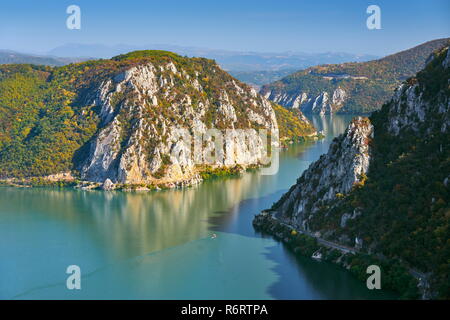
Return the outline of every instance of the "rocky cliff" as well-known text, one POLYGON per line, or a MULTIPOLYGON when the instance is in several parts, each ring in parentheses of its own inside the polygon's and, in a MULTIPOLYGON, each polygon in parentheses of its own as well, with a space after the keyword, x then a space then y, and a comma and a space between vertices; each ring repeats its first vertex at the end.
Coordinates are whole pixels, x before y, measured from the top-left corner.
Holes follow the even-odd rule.
MULTIPOLYGON (((294 229, 355 250, 393 261, 402 266, 422 281, 427 277, 431 291, 423 292, 424 297, 450 297, 448 287, 450 248, 450 224, 447 216, 450 211, 450 157, 450 51, 446 48, 435 53, 423 71, 406 81, 398 88, 390 101, 368 118, 355 118, 348 127, 345 133, 334 140, 328 152, 306 170, 291 189, 269 210, 255 218, 254 225, 265 230, 275 230, 274 223, 283 223, 294 229)), ((412 285, 406 280, 396 279, 399 273, 389 282, 393 289, 409 291, 412 285)))
MULTIPOLYGON (((233 129, 242 127, 253 128, 260 126, 269 130, 278 130, 275 114, 270 104, 250 89, 245 90, 231 79, 224 83, 224 87, 215 99, 200 99, 205 90, 199 80, 208 76, 199 72, 191 74, 181 67, 176 67, 173 62, 162 65, 147 63, 129 69, 119 74, 112 79, 105 80, 96 91, 93 103, 99 107, 103 127, 93 141, 89 155, 82 169, 82 178, 91 181, 102 182, 108 178, 114 182, 125 184, 142 183, 150 183, 155 180, 166 180, 174 182, 195 178, 197 173, 190 145, 181 139, 177 131, 181 128, 204 135, 209 128, 233 129), (216 113, 211 123, 207 123, 207 114, 216 113), (181 94, 178 90, 191 87, 192 92, 181 94), (114 99, 122 95, 121 100, 114 105, 114 99), (247 113, 241 106, 248 106, 247 113), (193 102, 194 97, 200 101, 193 102)), ((211 165, 228 166, 258 164, 263 156, 263 141, 256 134, 251 140, 252 146, 245 145, 245 140, 229 137, 225 144, 234 146, 234 152, 225 152, 223 159, 211 165)), ((207 163, 203 159, 207 154, 201 154, 198 163, 207 163)), ((222 72, 217 66, 210 76, 222 72)), ((212 144, 213 137, 209 137, 208 143, 212 144)))
MULTIPOLYGON (((70 170, 68 161, 71 157, 81 180, 96 183, 108 182, 105 188, 111 189, 116 185, 160 185, 171 186, 197 183, 203 170, 243 168, 266 164, 270 142, 258 130, 266 129, 273 146, 277 146, 276 133, 280 139, 294 139, 315 135, 315 128, 301 115, 295 115, 262 97, 253 89, 230 76, 211 60, 199 58, 185 58, 169 52, 159 51, 141 51, 119 56, 108 60, 90 61, 58 68, 35 67, 27 72, 46 81, 36 87, 37 93, 48 85, 48 90, 42 94, 42 99, 50 109, 55 95, 61 98, 55 104, 64 114, 60 122, 49 125, 56 132, 46 133, 46 141, 50 141, 61 127, 66 129, 66 139, 47 146, 45 142, 39 142, 44 149, 53 149, 55 158, 45 163, 31 155, 34 167, 24 172, 31 162, 14 164, 16 170, 12 173, 11 151, 18 153, 24 149, 21 144, 28 144, 31 150, 36 149, 33 143, 42 131, 31 128, 22 128, 19 120, 18 128, 13 130, 6 128, 3 132, 23 132, 24 136, 9 137, 8 142, 0 151, 0 176, 35 175, 35 171, 39 173, 54 174, 63 171, 61 167, 70 170), (67 164, 54 164, 64 155, 67 164), (19 149, 11 149, 10 141, 19 149)), ((41 101, 33 97, 35 108, 22 117, 34 117, 27 125, 48 123, 38 116, 49 114, 48 110, 40 110, 41 101)), ((8 78, 17 71, 6 65, 0 75, 8 78)), ((22 78, 32 76, 20 74, 22 78)), ((15 80, 13 84, 22 85, 15 80)))
POLYGON ((370 159, 370 142, 373 137, 373 127, 368 118, 357 117, 350 124, 345 133, 334 140, 327 154, 323 155, 304 172, 297 182, 282 198, 275 206, 276 210, 276 216, 281 219, 298 228, 308 230, 308 221, 317 211, 333 202, 339 195, 347 193, 351 191, 354 185, 363 181, 369 167, 370 159))
POLYGON ((348 93, 340 87, 338 87, 331 92, 331 97, 327 91, 323 91, 318 94, 312 94, 305 92, 300 92, 296 95, 292 95, 285 93, 281 93, 275 90, 265 89, 262 92, 266 98, 288 108, 297 109, 304 113, 321 114, 321 115, 334 113, 342 108, 348 96, 348 93))

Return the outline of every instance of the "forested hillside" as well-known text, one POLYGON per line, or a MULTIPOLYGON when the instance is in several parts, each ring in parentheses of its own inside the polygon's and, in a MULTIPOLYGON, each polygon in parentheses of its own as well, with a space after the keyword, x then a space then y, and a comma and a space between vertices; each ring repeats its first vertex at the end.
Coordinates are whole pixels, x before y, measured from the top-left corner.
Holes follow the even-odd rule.
MULTIPOLYGON (((94 140, 100 133, 107 134, 119 129, 118 144, 110 151, 122 153, 133 142, 133 130, 145 120, 148 124, 138 130, 146 138, 141 141, 151 144, 138 146, 144 151, 141 155, 152 159, 151 152, 163 153, 155 145, 166 139, 167 127, 171 125, 200 125, 192 117, 197 116, 203 125, 220 129, 233 128, 266 127, 271 130, 273 123, 272 114, 279 118, 281 137, 285 139, 294 139, 314 134, 315 130, 305 119, 295 116, 290 112, 267 101, 246 85, 241 83, 219 68, 214 61, 201 58, 186 58, 170 52, 160 51, 139 51, 115 57, 109 60, 97 60, 57 67, 26 65, 0 65, 0 177, 44 176, 82 168, 95 145, 100 142, 94 140), (120 122, 119 127, 107 126, 114 116, 116 125, 120 122)), ((159 158, 157 167, 166 168, 168 160, 159 158)))
POLYGON ((299 230, 317 234, 326 239, 359 250, 359 255, 342 258, 335 254, 331 260, 340 262, 363 278, 365 269, 371 264, 384 264, 385 285, 402 293, 404 297, 415 297, 416 284, 412 280, 411 273, 421 285, 423 296, 449 299, 450 295, 450 68, 450 51, 446 48, 435 53, 431 62, 415 76, 408 79, 397 90, 394 97, 368 118, 357 118, 349 126, 345 134, 335 139, 328 152, 306 170, 296 183, 272 208, 269 214, 259 216, 255 224, 266 230, 276 230, 270 217, 274 216, 299 230))
POLYGON ((423 68, 427 59, 433 51, 443 47, 450 42, 447 38, 428 42, 407 50, 376 60, 365 62, 356 62, 315 66, 295 73, 269 85, 264 86, 261 90, 261 94, 273 101, 289 108, 298 108, 304 112, 321 113, 331 113, 335 112, 346 113, 367 113, 381 108, 382 103, 390 97, 394 89, 403 81, 423 68))

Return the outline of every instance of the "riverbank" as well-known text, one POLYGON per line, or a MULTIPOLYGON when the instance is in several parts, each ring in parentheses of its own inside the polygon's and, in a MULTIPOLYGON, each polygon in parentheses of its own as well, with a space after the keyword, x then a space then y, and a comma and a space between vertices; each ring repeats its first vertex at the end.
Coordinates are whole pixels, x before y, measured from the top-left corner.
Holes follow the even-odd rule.
POLYGON ((104 190, 109 191, 113 190, 124 191, 152 191, 188 187, 196 185, 204 181, 220 178, 239 177, 242 173, 258 169, 261 166, 253 165, 245 167, 237 165, 232 167, 223 167, 215 168, 202 166, 193 177, 177 181, 161 181, 153 183, 119 184, 121 183, 114 184, 108 179, 103 183, 81 180, 75 173, 69 172, 57 174, 49 176, 37 177, 12 178, 0 179, 0 185, 12 187, 27 188, 37 187, 72 188, 84 190, 104 190))
MULTIPOLYGON (((14 187, 19 187, 24 188, 37 187, 73 188, 85 190, 98 190, 143 191, 150 191, 189 187, 197 185, 203 181, 218 178, 236 177, 245 172, 259 169, 266 166, 259 164, 253 164, 245 166, 239 165, 227 167, 215 167, 204 165, 198 165, 195 171, 190 176, 177 179, 156 179, 147 183, 114 183, 108 179, 103 182, 97 182, 82 180, 77 172, 73 171, 58 173, 46 176, 22 177, 9 177, 0 179, 0 185, 14 187)), ((325 137, 322 132, 315 133, 307 136, 302 136, 295 139, 285 139, 280 142, 280 150, 286 149, 290 146, 297 143, 307 143, 320 140, 325 137)))
POLYGON ((370 254, 356 248, 352 248, 328 241, 316 236, 312 233, 302 231, 298 230, 274 217, 270 211, 264 211, 254 217, 253 224, 255 230, 264 234, 269 235, 281 242, 296 255, 298 255, 314 258, 320 257, 320 260, 336 264, 346 269, 359 280, 365 283, 369 275, 366 272, 368 266, 373 265, 379 265, 382 275, 382 289, 399 293, 401 299, 426 299, 430 298, 430 289, 426 277, 404 265, 401 261, 393 259, 388 259, 380 255, 370 254))

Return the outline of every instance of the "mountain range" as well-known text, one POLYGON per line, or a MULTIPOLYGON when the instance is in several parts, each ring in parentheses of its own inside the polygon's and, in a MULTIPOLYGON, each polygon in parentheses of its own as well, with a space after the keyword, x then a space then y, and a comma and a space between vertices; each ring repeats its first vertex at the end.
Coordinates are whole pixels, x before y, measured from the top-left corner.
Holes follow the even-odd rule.
POLYGON ((0 64, 31 64, 42 65, 57 66, 61 66, 72 63, 80 62, 87 59, 77 58, 65 58, 49 55, 38 55, 21 53, 9 50, 0 50, 0 64))
POLYGON ((224 70, 231 71, 242 71, 246 72, 263 71, 276 71, 286 69, 299 69, 319 64, 330 63, 338 63, 352 61, 365 61, 376 58, 376 56, 363 54, 361 55, 337 52, 317 53, 285 52, 268 52, 264 53, 258 52, 246 52, 181 46, 162 44, 151 44, 139 46, 135 46, 122 44, 121 45, 109 46, 97 44, 68 44, 50 50, 47 54, 55 56, 68 57, 83 57, 110 58, 117 55, 132 51, 153 49, 171 51, 183 56, 194 57, 204 57, 215 60, 224 70))
POLYGON ((288 108, 300 109, 302 112, 309 113, 328 114, 337 112, 342 113, 367 113, 381 108, 382 103, 388 99, 395 88, 403 81, 423 68, 427 60, 434 51, 447 45, 450 39, 446 38, 430 41, 407 50, 376 60, 365 62, 352 62, 336 64, 325 64, 312 67, 296 72, 277 81, 262 87, 260 93, 267 98, 288 108))
POLYGON ((28 63, 58 66, 70 63, 102 58, 107 59, 117 55, 133 51, 150 49, 171 51, 184 56, 193 57, 204 57, 215 60, 223 69, 228 71, 241 80, 240 74, 244 72, 242 81, 246 80, 248 84, 262 85, 278 79, 296 70, 324 63, 338 63, 352 61, 366 61, 376 58, 376 56, 363 54, 362 55, 336 52, 320 53, 284 52, 251 52, 222 50, 161 44, 151 44, 143 46, 121 45, 109 46, 97 44, 67 44, 55 48, 45 53, 33 54, 17 52, 10 50, 0 50, 0 64, 15 63, 28 63), (265 77, 261 78, 261 72, 266 73, 265 77))

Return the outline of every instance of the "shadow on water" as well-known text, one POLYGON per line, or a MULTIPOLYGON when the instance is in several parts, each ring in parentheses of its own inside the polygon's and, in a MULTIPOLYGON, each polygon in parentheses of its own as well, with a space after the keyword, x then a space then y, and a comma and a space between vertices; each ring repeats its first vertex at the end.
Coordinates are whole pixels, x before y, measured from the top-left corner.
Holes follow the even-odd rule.
POLYGON ((270 238, 257 234, 252 227, 253 216, 277 201, 307 167, 327 150, 332 137, 343 131, 350 117, 312 118, 317 128, 331 133, 322 141, 291 146, 280 154, 280 170, 276 175, 263 176, 256 172, 249 172, 240 177, 207 181, 193 188, 146 193, 133 193, 46 189, 30 189, 0 188, 0 298, 23 297, 43 298, 47 297, 70 298, 63 285, 52 289, 33 290, 49 284, 65 283, 67 265, 80 264, 84 274, 95 274, 85 280, 87 284, 80 298, 203 298, 232 298, 335 299, 370 298, 374 296, 349 274, 333 265, 316 263, 307 258, 296 258, 281 245, 270 238), (213 232, 220 234, 216 240, 210 240, 213 232), (197 291, 200 282, 204 288, 197 291))
POLYGON ((334 264, 326 262, 318 262, 308 257, 296 256, 281 243, 276 246, 267 255, 269 259, 276 261, 280 261, 282 255, 288 263, 282 264, 278 264, 273 270, 279 275, 280 279, 269 288, 269 293, 278 299, 330 299, 334 300, 361 299, 367 300, 392 299, 396 299, 397 295, 390 292, 373 290, 369 290, 364 284, 354 277, 346 270, 334 264))
MULTIPOLYGON (((367 289, 365 285, 344 269, 331 263, 314 261, 310 258, 295 255, 280 242, 276 241, 276 245, 269 248, 266 257, 276 263, 272 270, 279 276, 277 281, 268 288, 268 293, 276 299, 394 299, 397 295, 384 291, 372 291, 367 289)), ((284 194, 289 188, 285 188, 262 197, 243 200, 225 214, 220 211, 220 215, 209 218, 214 230, 238 234, 250 237, 272 238, 255 231, 252 226, 253 217, 262 210, 268 208, 284 194)), ((292 167, 296 167, 288 160, 307 161, 307 164, 318 159, 320 155, 327 152, 330 143, 334 137, 343 133, 353 115, 328 117, 312 116, 312 121, 317 129, 325 131, 326 139, 317 143, 292 146, 282 154, 279 176, 285 176, 286 171, 292 174, 292 167)), ((298 176, 308 166, 304 164, 302 170, 298 172, 298 176)))
MULTIPOLYGON (((308 257, 296 256, 280 242, 274 240, 277 245, 267 248, 266 258, 276 263, 272 270, 278 275, 278 280, 268 288, 268 294, 276 299, 391 299, 397 296, 386 291, 372 291, 367 289, 365 285, 344 269, 331 263, 315 261, 308 257)), ((270 206, 275 199, 279 199, 286 190, 271 194, 262 198, 243 200, 226 214, 209 219, 214 226, 213 230, 222 232, 233 233, 249 237, 264 238, 273 238, 255 231, 252 226, 253 215, 270 206), (240 217, 234 219, 229 217, 236 217, 240 217)))

